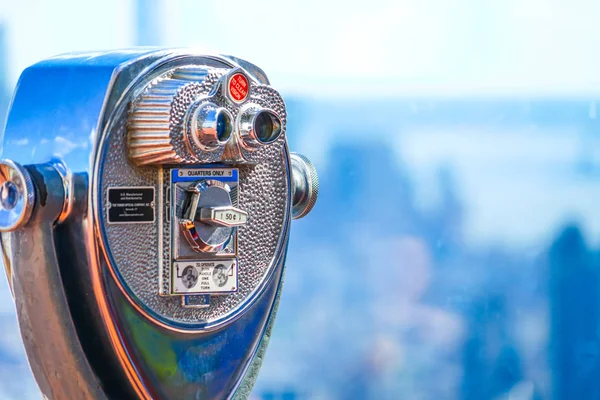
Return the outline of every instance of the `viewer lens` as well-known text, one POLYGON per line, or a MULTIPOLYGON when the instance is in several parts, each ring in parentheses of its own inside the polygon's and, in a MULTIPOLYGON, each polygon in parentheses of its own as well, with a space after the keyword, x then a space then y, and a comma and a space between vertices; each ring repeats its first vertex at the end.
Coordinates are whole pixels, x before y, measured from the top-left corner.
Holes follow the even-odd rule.
POLYGON ((226 142, 229 138, 232 132, 232 125, 230 117, 227 112, 223 111, 224 110, 219 110, 217 116, 216 131, 218 140, 221 142, 226 142))
POLYGON ((258 113, 255 118, 254 123, 254 130, 257 140, 263 143, 268 143, 272 142, 277 139, 281 132, 281 122, 277 116, 271 111, 263 110, 258 113))

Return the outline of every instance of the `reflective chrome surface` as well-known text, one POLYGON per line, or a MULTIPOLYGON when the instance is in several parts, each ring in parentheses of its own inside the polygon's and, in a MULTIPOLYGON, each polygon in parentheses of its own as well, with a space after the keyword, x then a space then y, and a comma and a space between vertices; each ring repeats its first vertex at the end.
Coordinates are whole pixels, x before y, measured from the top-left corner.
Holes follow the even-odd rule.
MULTIPOLYGON (((111 273, 128 299, 135 304, 139 312, 155 322, 173 330, 198 332, 218 329, 236 319, 255 302, 270 283, 276 262, 287 239, 290 216, 290 199, 289 158, 284 135, 250 153, 245 153, 238 140, 231 140, 217 151, 207 151, 190 144, 185 135, 188 121, 185 117, 200 99, 207 99, 221 107, 227 108, 235 117, 244 107, 222 95, 220 90, 229 75, 239 75, 239 69, 231 66, 226 59, 188 56, 179 58, 167 57, 155 63, 148 72, 132 82, 108 118, 99 141, 93 175, 92 204, 100 245, 104 250, 111 273), (249 215, 248 223, 234 230, 230 241, 224 234, 214 242, 216 248, 205 247, 203 252, 189 251, 190 237, 179 240, 182 231, 177 221, 181 216, 181 181, 196 184, 203 179, 226 180, 227 185, 233 185, 239 179, 235 196, 230 194, 249 215), (186 278, 173 262, 187 253, 187 260, 196 264, 211 263, 217 258, 235 258, 239 264, 237 283, 229 287, 228 293, 211 294, 210 302, 203 309, 183 307, 173 289, 174 283, 186 278), (110 211, 115 209, 113 201, 107 201, 112 191, 121 187, 135 190, 148 187, 147 208, 155 218, 133 218, 130 223, 110 223, 110 211), (156 127, 160 127, 160 134, 168 133, 166 144, 161 144, 158 155, 147 157, 141 165, 137 146, 133 147, 132 136, 138 144, 144 135, 157 133, 156 127), (162 166, 173 153, 181 160, 171 168, 162 166)), ((277 110, 280 115, 285 115, 285 105, 279 93, 275 89, 248 78, 245 95, 255 103, 277 110)), ((184 233, 206 234, 204 240, 214 233, 218 235, 229 229, 207 227, 199 222, 194 229, 185 229, 184 233)), ((142 215, 146 213, 133 204, 132 213, 142 215)), ((121 205, 128 207, 130 202, 124 200, 121 205)), ((233 138, 240 139, 237 128, 233 138)))
POLYGON ((35 194, 31 176, 22 166, 10 160, 0 160, 0 232, 12 231, 26 224, 30 217, 34 204, 34 198, 35 194))
MULTIPOLYGON (((250 86, 272 98, 276 107, 283 107, 283 102, 261 73, 251 78, 230 57, 192 55, 184 51, 140 50, 58 56, 30 67, 22 74, 8 119, 3 156, 25 165, 36 194, 31 220, 25 227, 2 234, 2 246, 8 277, 12 281, 22 335, 34 374, 44 395, 50 399, 102 398, 171 399, 247 398, 261 361, 277 306, 289 233, 291 193, 289 154, 284 141, 251 154, 227 155, 226 162, 248 162, 240 171, 242 203, 249 207, 248 213, 232 204, 202 204, 190 219, 218 225, 217 229, 234 230, 253 219, 246 216, 257 212, 255 200, 242 198, 254 186, 276 184, 286 201, 259 220, 265 232, 274 232, 268 246, 275 246, 272 258, 252 289, 243 293, 231 311, 215 322, 201 318, 181 323, 171 317, 156 317, 120 276, 123 260, 113 258, 112 249, 128 236, 113 236, 117 242, 107 240, 127 224, 112 224, 104 216, 105 171, 120 165, 120 154, 130 154, 139 165, 159 161, 157 165, 132 170, 140 176, 112 174, 112 178, 142 182, 142 175, 153 178, 159 190, 149 192, 143 184, 120 185, 125 207, 151 207, 160 211, 134 229, 151 228, 158 239, 158 258, 172 246, 164 230, 166 214, 161 209, 168 201, 164 178, 172 170, 161 167, 164 160, 146 156, 138 157, 133 149, 164 145, 145 136, 143 126, 154 126, 153 108, 135 108, 129 127, 134 133, 128 137, 111 130, 125 120, 130 101, 140 94, 135 89, 154 79, 166 68, 181 68, 172 74, 178 80, 205 83, 202 71, 185 65, 198 65, 235 71, 222 81, 237 104, 252 96, 250 86), (267 168, 260 163, 265 155, 282 166, 267 168), (114 136, 123 141, 121 146, 111 146, 114 136), (268 176, 269 171, 284 171, 279 176, 268 176), (157 193, 144 203, 145 193, 157 193), (24 153, 19 145, 35 149, 24 153), (18 141, 27 132, 27 141, 18 141)), ((187 296, 170 307, 181 315, 197 316, 212 312, 206 305, 220 304, 221 299, 187 296), (203 307, 186 307, 195 303, 203 307)), ((5 208, 13 207, 13 187, 8 185, 0 190, 5 208)), ((165 160, 192 162, 179 156, 175 147, 164 147, 165 160)), ((259 245, 264 236, 247 236, 244 230, 238 239, 259 245)), ((145 218, 143 212, 134 212, 124 218, 145 218)), ((162 292, 154 288, 154 294, 162 302, 162 292)), ((285 120, 279 119, 279 130, 284 130, 285 120)))
POLYGON ((66 291, 61 280, 60 262, 56 255, 57 244, 54 237, 53 224, 60 216, 64 200, 64 192, 62 178, 51 164, 39 164, 27 167, 28 172, 32 178, 36 192, 34 209, 29 224, 13 231, 2 233, 2 250, 9 261, 7 272, 12 285, 21 332, 32 370, 42 391, 47 398, 106 398, 82 348, 69 309, 66 291), (64 375, 72 378, 65 380, 64 375))
POLYGON ((256 104, 246 104, 239 116, 239 123, 238 121, 240 135, 242 140, 241 145, 246 149, 252 151, 257 149, 261 146, 268 144, 276 140, 282 132, 282 122, 279 116, 272 110, 264 108, 256 104))
POLYGON ((179 222, 186 239, 191 247, 195 250, 201 252, 210 252, 215 253, 223 249, 232 238, 235 228, 225 225, 211 223, 214 219, 211 212, 215 212, 215 207, 232 207, 230 195, 230 189, 228 185, 219 181, 213 180, 204 180, 187 189, 189 195, 186 201, 187 207, 182 210, 182 217, 179 222), (195 215, 200 214, 198 219, 195 215))
POLYGON ((312 210, 316 203, 318 197, 319 187, 319 180, 317 172, 311 161, 301 154, 291 153, 291 160, 293 189, 292 200, 292 215, 294 219, 299 219, 307 215, 312 210))
POLYGON ((209 225, 227 227, 236 227, 245 225, 247 222, 248 214, 244 211, 238 208, 231 206, 224 206, 214 207, 210 206, 208 207, 200 208, 200 221, 209 225))
POLYGON ((195 107, 189 109, 186 115, 186 119, 190 119, 191 121, 183 124, 192 131, 186 133, 188 140, 192 140, 198 147, 208 151, 216 149, 220 146, 224 146, 229 139, 233 130, 233 118, 228 110, 213 103, 199 101, 195 107))

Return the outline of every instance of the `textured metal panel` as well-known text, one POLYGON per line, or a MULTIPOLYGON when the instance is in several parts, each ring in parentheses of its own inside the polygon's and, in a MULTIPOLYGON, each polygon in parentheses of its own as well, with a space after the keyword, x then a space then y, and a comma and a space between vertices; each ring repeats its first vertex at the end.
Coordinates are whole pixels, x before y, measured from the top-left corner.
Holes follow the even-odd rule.
MULTIPOLYGON (((284 100, 278 92, 269 86, 255 85, 257 86, 251 85, 252 87, 251 94, 249 102, 255 103, 265 108, 272 109, 281 118, 282 124, 282 133, 274 143, 283 143, 285 137, 287 122, 287 115, 284 100)), ((264 146, 256 150, 252 151, 247 150, 240 146, 243 158, 247 161, 252 163, 261 162, 270 156, 269 154, 265 153, 269 148, 271 146, 264 146)))
POLYGON ((171 124, 171 129, 173 136, 173 145, 178 154, 185 155, 182 160, 186 163, 210 163, 219 161, 223 153, 222 151, 207 152, 199 148, 191 141, 188 142, 184 137, 184 128, 183 124, 186 111, 189 109, 193 102, 202 97, 207 97, 215 85, 219 78, 223 76, 227 70, 223 69, 211 69, 202 82, 192 82, 184 88, 179 91, 172 101, 171 124))
MULTIPOLYGON (((103 217, 106 218, 106 192, 109 187, 130 186, 152 186, 157 187, 156 212, 163 212, 161 219, 158 215, 155 223, 124 225, 114 225, 104 224, 108 245, 108 252, 124 287, 139 305, 164 321, 180 324, 209 324, 232 315, 263 283, 268 276, 283 239, 286 216, 289 211, 288 160, 283 135, 276 141, 253 152, 245 152, 244 157, 261 163, 236 165, 240 172, 239 206, 250 214, 247 225, 238 229, 239 292, 226 295, 212 296, 210 307, 191 309, 182 307, 180 298, 161 296, 170 281, 170 266, 172 261, 170 223, 168 218, 170 177, 169 168, 147 167, 137 167, 129 160, 126 115, 122 115, 105 144, 106 159, 102 168, 100 183, 103 217), (162 190, 163 205, 159 203, 158 190, 162 190), (163 243, 159 243, 159 229, 162 229, 163 243), (161 188, 158 173, 164 174, 161 188)), ((174 148, 183 150, 186 145, 182 132, 183 115, 191 103, 201 96, 207 95, 224 70, 219 74, 215 68, 201 83, 193 82, 178 88, 172 103, 171 128, 175 133, 174 148)), ((285 120, 285 106, 279 94, 271 88, 255 85, 252 101, 274 110, 285 120)), ((221 104, 226 104, 234 116, 238 114, 238 108, 221 98, 221 104)), ((207 154, 206 162, 216 161, 206 153, 199 154, 207 154)))
MULTIPOLYGON (((262 162, 266 155, 262 148, 251 151, 242 148, 238 149, 237 142, 235 137, 228 143, 229 155, 226 148, 219 151, 206 151, 200 148, 192 141, 186 140, 184 121, 186 113, 194 102, 201 98, 210 98, 216 103, 228 109, 235 121, 240 111, 240 104, 234 104, 225 98, 220 91, 215 91, 218 80, 230 70, 221 68, 194 68, 182 68, 164 74, 147 86, 132 105, 129 123, 129 145, 132 159, 137 165, 178 163, 182 164, 211 163, 228 160, 242 161, 237 157, 231 157, 231 152, 236 155, 239 151, 243 161, 254 163, 262 162), (186 79, 199 79, 196 81, 190 81, 186 79), (204 70, 204 74, 197 73, 204 70)), ((283 143, 287 118, 284 100, 278 92, 272 88, 250 81, 250 95, 246 103, 253 103, 275 111, 282 121, 282 133, 276 142, 283 143)))

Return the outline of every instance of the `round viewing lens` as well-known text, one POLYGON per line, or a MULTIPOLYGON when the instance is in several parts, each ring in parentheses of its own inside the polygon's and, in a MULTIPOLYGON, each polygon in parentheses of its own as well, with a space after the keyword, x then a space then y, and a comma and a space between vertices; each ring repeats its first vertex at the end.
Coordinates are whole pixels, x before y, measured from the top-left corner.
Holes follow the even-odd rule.
POLYGON ((231 119, 228 113, 223 110, 219 110, 217 116, 217 122, 216 129, 217 137, 220 142, 224 142, 228 140, 232 132, 232 124, 231 119))
POLYGON ((256 116, 254 122, 254 129, 257 140, 263 143, 269 143, 277 139, 281 132, 281 122, 279 118, 272 112, 267 110, 261 110, 256 116))

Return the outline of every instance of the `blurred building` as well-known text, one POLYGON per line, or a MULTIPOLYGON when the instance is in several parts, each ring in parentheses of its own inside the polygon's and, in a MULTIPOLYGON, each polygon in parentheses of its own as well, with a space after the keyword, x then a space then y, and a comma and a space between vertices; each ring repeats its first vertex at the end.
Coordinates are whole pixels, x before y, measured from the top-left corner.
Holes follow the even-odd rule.
POLYGON ((598 318, 600 311, 600 289, 597 260, 593 252, 588 246, 579 225, 572 225, 566 227, 558 236, 552 245, 550 252, 550 282, 551 330, 552 334, 550 346, 553 376, 554 394, 556 399, 578 399, 583 400, 600 398, 600 383, 598 379, 600 372, 600 322, 598 318))
POLYGON ((7 80, 8 72, 8 60, 6 34, 6 26, 0 22, 0 131, 2 131, 4 127, 4 122, 10 98, 7 80))
POLYGON ((135 7, 135 25, 136 29, 135 36, 135 45, 140 46, 160 46, 162 43, 163 29, 160 29, 165 23, 162 11, 163 1, 161 0, 136 0, 135 7))

